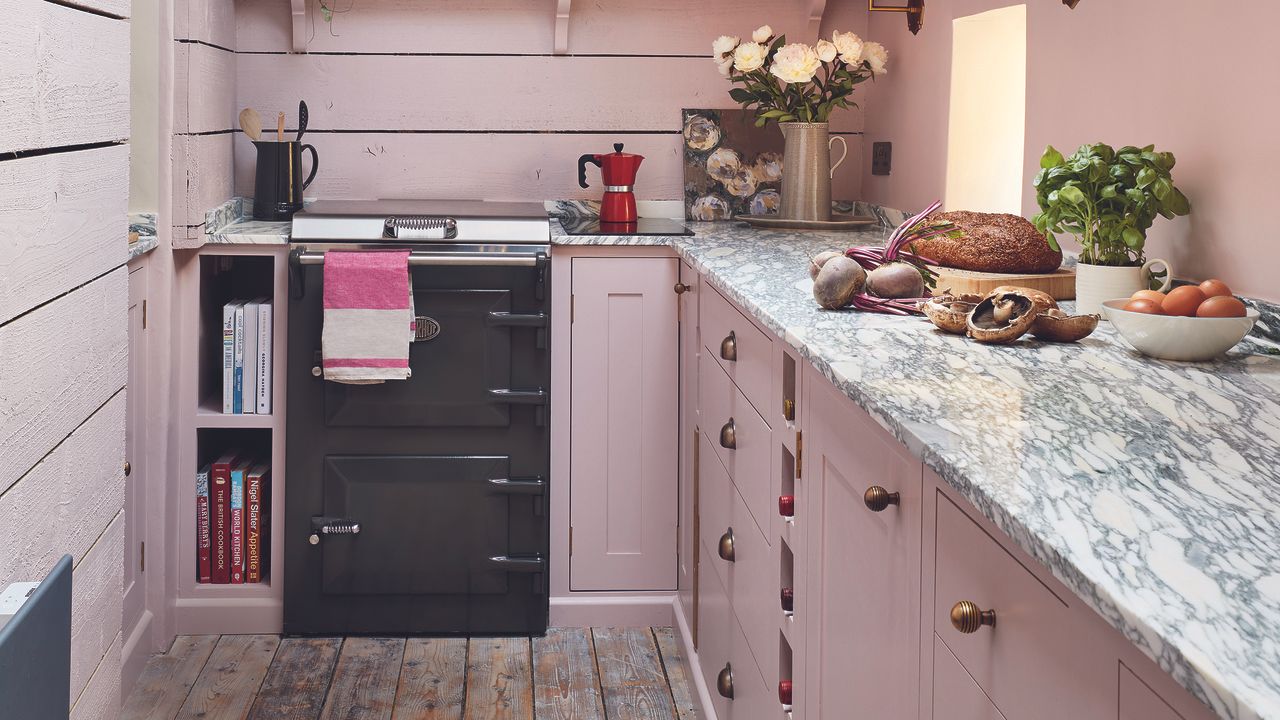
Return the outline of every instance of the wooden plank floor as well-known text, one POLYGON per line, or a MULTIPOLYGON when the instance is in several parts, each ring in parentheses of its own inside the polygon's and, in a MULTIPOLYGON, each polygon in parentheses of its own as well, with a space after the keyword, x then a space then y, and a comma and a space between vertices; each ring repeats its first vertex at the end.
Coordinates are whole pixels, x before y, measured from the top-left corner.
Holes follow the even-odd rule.
POLYGON ((540 638, 280 638, 276 636, 185 636, 177 638, 168 652, 150 658, 121 715, 122 720, 170 720, 196 718, 211 720, 606 720, 697 720, 688 668, 672 628, 554 628, 540 638))

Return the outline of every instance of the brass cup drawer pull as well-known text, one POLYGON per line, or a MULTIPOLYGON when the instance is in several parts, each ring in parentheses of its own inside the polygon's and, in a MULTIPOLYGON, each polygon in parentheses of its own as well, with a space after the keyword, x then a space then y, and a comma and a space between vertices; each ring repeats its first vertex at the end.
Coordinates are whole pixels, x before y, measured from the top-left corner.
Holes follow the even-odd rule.
POLYGON ((882 512, 890 506, 900 506, 901 498, 899 492, 890 492, 880 486, 870 486, 864 494, 864 503, 868 509, 874 512, 882 512))
POLYGON ((970 634, 975 633, 984 626, 996 627, 996 614, 994 610, 981 610, 975 603, 965 600, 956 603, 951 610, 950 617, 953 627, 961 633, 970 634))
POLYGON ((725 425, 721 429, 719 438, 719 442, 722 447, 728 449, 736 449, 736 425, 732 416, 725 425))
POLYGON ((731 664, 726 663, 725 667, 721 670, 717 677, 716 685, 718 693, 723 697, 732 700, 734 696, 733 679, 731 664))
POLYGON ((728 562, 735 562, 736 558, 733 529, 729 527, 721 537, 718 544, 718 554, 720 558, 728 562))
POLYGON ((736 362, 737 358, 736 339, 736 334, 731 330, 728 335, 722 341, 720 348, 720 357, 726 361, 736 362))

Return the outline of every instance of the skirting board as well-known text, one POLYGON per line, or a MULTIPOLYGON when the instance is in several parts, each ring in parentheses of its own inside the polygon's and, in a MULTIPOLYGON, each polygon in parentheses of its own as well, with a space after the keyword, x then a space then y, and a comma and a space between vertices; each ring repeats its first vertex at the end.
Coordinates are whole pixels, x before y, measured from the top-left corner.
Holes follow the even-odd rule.
POLYGON ((582 628, 597 627, 616 627, 671 626, 673 622, 673 601, 675 593, 668 594, 607 596, 596 594, 581 597, 569 596, 554 596, 550 598, 549 626, 582 628))
POLYGON ((694 686, 700 716, 706 720, 717 720, 712 701, 700 667, 700 663, 694 643, 691 630, 686 621, 681 599, 678 595, 673 601, 673 607, 675 619, 675 626, 682 644, 685 657, 688 663, 690 675, 688 679, 694 686))

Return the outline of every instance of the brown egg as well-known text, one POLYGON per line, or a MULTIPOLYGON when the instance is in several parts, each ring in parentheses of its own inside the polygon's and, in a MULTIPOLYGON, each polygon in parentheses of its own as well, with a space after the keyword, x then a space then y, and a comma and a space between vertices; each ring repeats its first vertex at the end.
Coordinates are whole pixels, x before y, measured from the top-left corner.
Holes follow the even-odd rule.
POLYGON ((1195 316, 1197 308, 1205 299, 1205 294, 1196 286, 1187 285, 1175 288, 1168 293, 1161 306, 1165 314, 1173 316, 1195 316))
POLYGON ((1221 280, 1211 279, 1200 283, 1199 288, 1207 298, 1222 296, 1232 296, 1233 294, 1229 287, 1221 280))
POLYGON ((1244 303, 1235 297, 1227 295, 1210 297, 1203 302, 1197 310, 1196 317, 1209 318, 1232 318, 1245 317, 1247 313, 1244 303))
POLYGON ((1166 296, 1165 293, 1154 290, 1145 289, 1138 291, 1131 296, 1131 299, 1135 300, 1140 299, 1147 299, 1159 304, 1163 303, 1166 296))
POLYGON ((1123 310, 1133 312, 1156 315, 1161 315, 1165 314, 1160 304, 1149 299, 1140 298, 1131 300, 1123 307, 1123 310))

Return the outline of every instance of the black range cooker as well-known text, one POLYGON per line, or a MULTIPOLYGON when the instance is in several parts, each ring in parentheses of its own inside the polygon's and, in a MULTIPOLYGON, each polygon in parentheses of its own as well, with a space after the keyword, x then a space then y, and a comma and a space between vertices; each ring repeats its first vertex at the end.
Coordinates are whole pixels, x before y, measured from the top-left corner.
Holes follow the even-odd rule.
POLYGON ((288 332, 284 630, 288 634, 542 634, 547 625, 550 343, 549 222, 541 204, 462 201, 318 202, 293 217, 288 332), (324 252, 408 247, 418 336, 410 346, 410 379, 371 385, 339 384, 320 377, 324 252))

